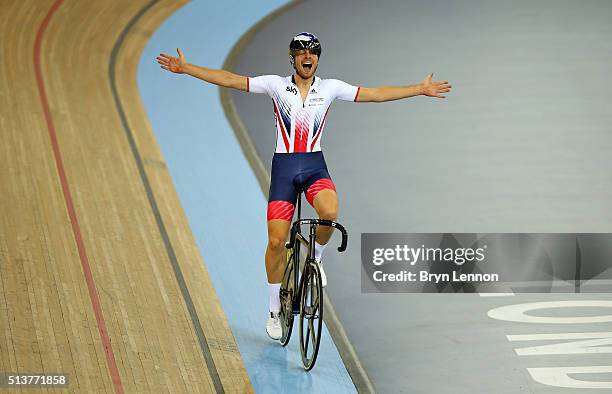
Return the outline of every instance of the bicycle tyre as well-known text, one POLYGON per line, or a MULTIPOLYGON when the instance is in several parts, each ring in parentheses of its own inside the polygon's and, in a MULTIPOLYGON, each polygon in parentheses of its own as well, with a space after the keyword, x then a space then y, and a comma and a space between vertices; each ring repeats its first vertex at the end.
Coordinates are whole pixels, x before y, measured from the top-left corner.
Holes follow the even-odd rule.
POLYGON ((314 367, 317 357, 319 349, 321 337, 323 317, 323 292, 319 267, 315 261, 310 261, 302 283, 300 295, 300 348, 303 366, 307 372, 314 367))

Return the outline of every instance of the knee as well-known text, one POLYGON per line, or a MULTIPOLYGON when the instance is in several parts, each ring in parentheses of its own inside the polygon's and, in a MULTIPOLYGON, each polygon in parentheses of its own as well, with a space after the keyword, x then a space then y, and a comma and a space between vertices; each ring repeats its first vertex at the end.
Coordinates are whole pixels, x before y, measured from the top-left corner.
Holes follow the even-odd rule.
POLYGON ((321 219, 331 220, 335 221, 337 219, 338 215, 338 208, 337 204, 328 204, 328 205, 321 207, 320 212, 319 210, 319 215, 321 219))
POLYGON ((268 242, 268 247, 271 251, 276 252, 281 252, 285 244, 285 240, 283 238, 276 236, 270 236, 268 242))

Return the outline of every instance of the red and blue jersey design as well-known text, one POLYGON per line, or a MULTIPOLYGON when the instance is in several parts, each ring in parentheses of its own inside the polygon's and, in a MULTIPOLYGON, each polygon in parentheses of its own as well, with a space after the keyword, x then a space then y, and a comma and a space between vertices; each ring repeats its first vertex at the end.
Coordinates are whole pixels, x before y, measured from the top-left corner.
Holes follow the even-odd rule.
POLYGON ((315 76, 307 96, 303 102, 292 76, 283 77, 275 75, 247 77, 247 91, 255 93, 267 93, 272 99, 275 113, 277 137, 275 153, 314 152, 321 151, 321 137, 325 124, 326 115, 332 102, 336 99, 348 101, 356 101, 360 88, 336 79, 322 79, 315 76))

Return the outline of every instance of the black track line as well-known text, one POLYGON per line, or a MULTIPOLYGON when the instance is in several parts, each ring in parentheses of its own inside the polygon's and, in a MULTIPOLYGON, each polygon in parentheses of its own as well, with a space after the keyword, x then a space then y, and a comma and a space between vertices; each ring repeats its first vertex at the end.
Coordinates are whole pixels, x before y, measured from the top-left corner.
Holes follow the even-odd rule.
POLYGON ((142 158, 134 139, 132 131, 128 123, 122 103, 118 94, 115 69, 117 56, 126 37, 133 27, 146 12, 160 1, 154 0, 144 6, 135 14, 122 31, 114 45, 111 54, 108 73, 115 104, 118 112, 144 187, 152 211, 154 216, 181 293, 186 305, 207 367, 217 393, 225 393, 198 316, 175 253, 162 218, 148 178, 144 169, 142 158))

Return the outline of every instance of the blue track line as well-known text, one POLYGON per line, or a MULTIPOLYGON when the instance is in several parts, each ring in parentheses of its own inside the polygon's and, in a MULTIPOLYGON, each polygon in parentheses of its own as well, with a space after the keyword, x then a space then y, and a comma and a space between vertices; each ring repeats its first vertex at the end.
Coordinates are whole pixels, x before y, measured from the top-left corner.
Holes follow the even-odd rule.
MULTIPOLYGON (((267 316, 268 294, 263 259, 266 242, 266 200, 224 114, 216 87, 185 76, 171 74, 160 69, 154 59, 159 52, 173 53, 178 45, 190 62, 214 68, 220 68, 229 51, 242 34, 263 17, 282 5, 283 1, 238 2, 231 1, 222 3, 194 2, 186 5, 160 26, 146 46, 139 64, 138 82, 145 108, 185 211, 195 238, 223 307, 256 392, 315 392, 338 393, 355 392, 354 386, 329 335, 325 329, 317 366, 309 373, 303 371, 296 336, 287 349, 267 338, 264 330, 267 316)), ((272 113, 261 113, 262 117, 272 119, 272 113)), ((270 133, 274 133, 271 121, 270 133)))

